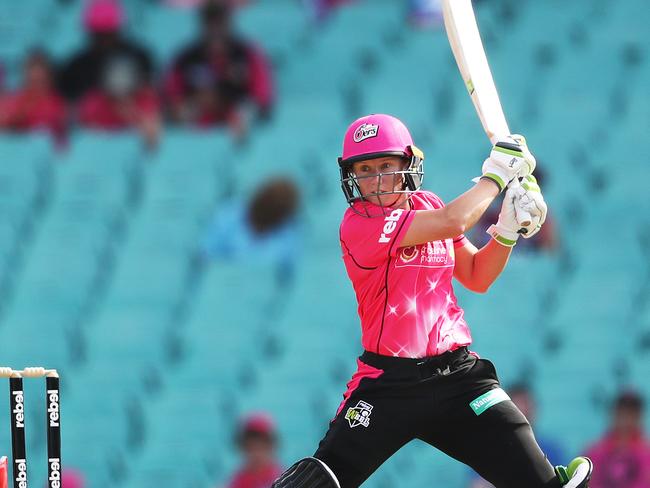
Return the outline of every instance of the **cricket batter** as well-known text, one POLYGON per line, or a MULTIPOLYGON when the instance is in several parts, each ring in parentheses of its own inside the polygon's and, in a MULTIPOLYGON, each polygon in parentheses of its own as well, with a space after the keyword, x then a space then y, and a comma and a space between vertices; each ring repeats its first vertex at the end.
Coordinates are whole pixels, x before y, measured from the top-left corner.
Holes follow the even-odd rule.
POLYGON ((420 189, 423 176, 423 154, 414 144, 408 130, 400 120, 388 115, 375 114, 360 118, 350 125, 344 137, 343 154, 339 161, 342 188, 350 207, 345 213, 339 232, 343 259, 357 297, 364 353, 358 358, 358 368, 349 383, 342 402, 315 454, 294 464, 273 484, 273 488, 358 488, 384 461, 413 439, 420 439, 467 465, 498 488, 587 488, 593 467, 589 458, 577 457, 566 467, 552 467, 536 442, 530 424, 501 387, 493 363, 467 350, 472 341, 470 331, 452 288, 452 277, 477 294, 485 292, 501 273, 519 236, 534 236, 544 222, 547 208, 532 173, 537 163, 520 136, 508 137, 494 145, 475 186, 445 206, 437 195, 420 189), (506 191, 498 221, 487 230, 493 239, 479 250, 464 236, 501 191, 506 191), (532 216, 527 227, 518 223, 523 211, 532 216), (523 177, 523 185, 507 187, 509 181, 523 177))

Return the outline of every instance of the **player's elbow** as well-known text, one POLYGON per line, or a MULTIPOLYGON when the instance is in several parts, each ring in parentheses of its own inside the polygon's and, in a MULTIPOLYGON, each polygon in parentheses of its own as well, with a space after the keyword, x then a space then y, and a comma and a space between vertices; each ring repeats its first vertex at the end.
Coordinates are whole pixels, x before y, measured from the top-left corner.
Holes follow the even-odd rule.
POLYGON ((483 294, 487 293, 492 284, 492 282, 484 280, 476 279, 474 276, 473 279, 466 280, 462 282, 465 288, 475 293, 479 294, 483 294))
POLYGON ((466 219, 461 218, 454 218, 449 220, 448 227, 448 234, 453 238, 454 238, 463 234, 467 231, 468 227, 466 219))
POLYGON ((481 294, 485 294, 488 290, 490 286, 489 284, 485 284, 472 281, 464 281, 466 282, 462 282, 463 286, 470 291, 474 293, 481 294))
POLYGON ((486 294, 490 287, 490 284, 479 284, 474 286, 471 290, 475 293, 480 294, 486 294))
POLYGON ((475 289, 471 290, 479 294, 484 294, 488 292, 495 280, 493 279, 484 279, 482 280, 478 280, 473 284, 474 288, 475 289))
POLYGON ((467 230, 468 226, 468 221, 465 215, 451 210, 447 206, 445 220, 446 225, 445 225, 447 232, 450 236, 454 237, 458 236, 462 234, 467 230))

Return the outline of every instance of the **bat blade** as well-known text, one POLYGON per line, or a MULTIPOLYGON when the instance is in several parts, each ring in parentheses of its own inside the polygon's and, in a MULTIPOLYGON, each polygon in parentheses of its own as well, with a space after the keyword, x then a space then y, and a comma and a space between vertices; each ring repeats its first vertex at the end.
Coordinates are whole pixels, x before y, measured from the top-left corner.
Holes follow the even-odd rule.
POLYGON ((484 129, 493 145, 500 137, 509 136, 510 132, 486 57, 472 5, 470 0, 443 0, 443 12, 445 26, 451 47, 462 77, 484 129))
MULTIPOLYGON (((501 138, 510 135, 510 130, 506 120, 481 39, 471 0, 443 0, 443 16, 447 34, 453 54, 464 82, 483 127, 492 144, 501 138)), ((526 212, 520 212, 520 225, 527 226, 531 224, 533 218, 526 212)), ((520 183, 515 179, 510 186, 516 186, 520 183)))

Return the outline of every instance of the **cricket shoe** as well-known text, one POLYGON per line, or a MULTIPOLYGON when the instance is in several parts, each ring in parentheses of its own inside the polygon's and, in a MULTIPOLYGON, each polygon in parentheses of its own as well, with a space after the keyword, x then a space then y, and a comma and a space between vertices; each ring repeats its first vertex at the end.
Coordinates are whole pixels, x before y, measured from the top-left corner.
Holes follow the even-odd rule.
POLYGON ((555 470, 564 488, 588 488, 593 470, 593 463, 588 457, 577 457, 571 461, 567 467, 561 466, 555 467, 555 470))

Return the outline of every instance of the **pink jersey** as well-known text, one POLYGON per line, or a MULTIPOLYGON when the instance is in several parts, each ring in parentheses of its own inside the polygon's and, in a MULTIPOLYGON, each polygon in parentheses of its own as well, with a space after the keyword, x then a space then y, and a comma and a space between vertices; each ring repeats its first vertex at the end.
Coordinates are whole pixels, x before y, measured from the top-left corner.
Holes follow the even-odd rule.
MULTIPOLYGON (((416 358, 437 355, 471 344, 471 335, 453 291, 452 282, 455 259, 454 248, 464 246, 465 236, 406 247, 399 246, 417 211, 442 208, 444 203, 432 192, 418 191, 411 198, 412 210, 395 209, 389 214, 370 218, 358 214, 351 208, 346 211, 341 224, 340 235, 344 263, 355 290, 362 330, 362 343, 365 350, 384 355, 416 358)), ((355 206, 363 206, 358 201, 355 206)))

